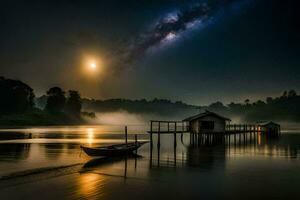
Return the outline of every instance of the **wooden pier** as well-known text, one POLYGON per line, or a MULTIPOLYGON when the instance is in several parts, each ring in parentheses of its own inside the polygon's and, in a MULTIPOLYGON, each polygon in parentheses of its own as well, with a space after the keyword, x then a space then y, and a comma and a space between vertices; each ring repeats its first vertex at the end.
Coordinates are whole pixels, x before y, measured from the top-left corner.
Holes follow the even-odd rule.
POLYGON ((234 135, 235 139, 237 137, 235 135, 240 135, 239 138, 246 137, 246 134, 257 133, 263 133, 265 132, 261 126, 256 124, 226 124, 224 131, 219 132, 213 131, 201 131, 201 130, 196 133, 191 131, 190 130, 189 124, 183 121, 168 121, 154 120, 150 120, 150 129, 148 132, 150 135, 150 143, 151 149, 153 146, 153 135, 157 135, 157 147, 159 148, 161 144, 161 134, 169 134, 174 136, 174 146, 176 149, 177 143, 177 133, 182 135, 186 133, 190 133, 190 143, 198 143, 198 140, 203 140, 200 138, 207 137, 208 141, 217 138, 223 141, 230 135, 234 135))
POLYGON ((161 134, 173 134, 174 136, 174 145, 176 148, 177 144, 177 139, 176 134, 190 133, 188 127, 185 122, 181 121, 165 121, 151 120, 150 123, 150 129, 148 132, 150 135, 150 143, 151 149, 153 146, 153 134, 157 134, 158 137, 157 142, 157 146, 160 147, 160 138, 161 134))
POLYGON ((273 122, 269 122, 253 124, 231 124, 231 119, 224 117, 212 112, 207 111, 180 121, 173 121, 151 120, 150 123, 150 130, 148 131, 150 138, 150 166, 152 166, 153 142, 153 136, 156 135, 157 147, 157 166, 161 166, 160 157, 161 135, 168 135, 174 138, 174 166, 176 166, 177 148, 177 134, 181 134, 181 141, 183 145, 189 148, 197 148, 205 146, 228 146, 229 149, 232 144, 236 146, 251 144, 256 142, 260 145, 262 134, 266 137, 278 137, 280 134, 280 125, 273 122), (185 144, 183 137, 185 133, 189 134, 190 144, 185 144))
POLYGON ((259 132, 263 131, 260 125, 252 124, 230 124, 225 126, 225 134, 232 134, 243 133, 248 132, 246 133, 253 132, 259 132))

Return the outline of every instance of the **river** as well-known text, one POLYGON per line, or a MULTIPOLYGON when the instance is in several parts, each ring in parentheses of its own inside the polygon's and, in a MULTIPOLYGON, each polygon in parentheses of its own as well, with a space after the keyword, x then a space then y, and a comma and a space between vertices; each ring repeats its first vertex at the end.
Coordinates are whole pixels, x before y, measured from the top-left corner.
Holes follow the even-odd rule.
MULTIPOLYGON (((96 126, 29 127, 1 129, 0 133, 20 133, 31 134, 31 139, 0 140, 0 193, 1 199, 137 199, 201 199, 285 199, 298 198, 300 194, 299 186, 300 178, 300 131, 294 130, 283 130, 281 136, 277 138, 271 138, 259 133, 254 137, 247 136, 247 141, 235 144, 232 137, 228 142, 194 145, 190 144, 189 134, 184 134, 182 138, 178 135, 176 152, 173 146, 173 136, 162 136, 160 151, 156 148, 156 138, 154 138, 154 147, 151 154, 149 144, 144 145, 138 152, 138 157, 106 159, 105 158, 94 160, 81 152, 80 145, 93 146, 124 142, 124 127, 115 125, 100 125, 96 126)), ((133 140, 136 133, 140 140, 148 140, 146 124, 128 126, 129 134, 129 140, 133 140)))

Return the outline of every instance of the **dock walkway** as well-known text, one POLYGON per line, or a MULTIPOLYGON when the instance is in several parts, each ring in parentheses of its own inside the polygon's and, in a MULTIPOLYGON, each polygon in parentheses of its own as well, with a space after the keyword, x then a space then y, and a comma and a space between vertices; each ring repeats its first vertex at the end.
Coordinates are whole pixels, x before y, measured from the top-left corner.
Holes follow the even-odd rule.
POLYGON ((190 128, 188 123, 184 121, 177 121, 155 120, 151 120, 150 123, 150 129, 151 130, 147 131, 150 135, 150 142, 151 148, 153 145, 153 134, 157 134, 157 146, 160 147, 160 135, 165 134, 173 134, 174 138, 174 147, 178 146, 177 145, 177 139, 176 135, 181 134, 190 133, 190 138, 195 138, 199 137, 197 136, 203 134, 218 136, 223 136, 241 134, 250 133, 254 133, 263 132, 261 126, 254 124, 229 124, 225 126, 225 131, 221 132, 209 131, 199 131, 198 133, 194 133, 190 131, 190 128))

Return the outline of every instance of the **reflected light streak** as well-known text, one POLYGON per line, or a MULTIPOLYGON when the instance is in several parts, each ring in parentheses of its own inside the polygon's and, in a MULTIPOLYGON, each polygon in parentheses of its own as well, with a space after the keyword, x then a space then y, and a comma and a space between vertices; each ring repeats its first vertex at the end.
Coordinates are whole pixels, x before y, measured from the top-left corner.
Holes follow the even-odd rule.
POLYGON ((258 145, 261 145, 261 133, 259 131, 258 136, 258 145))
POLYGON ((84 199, 94 199, 92 198, 96 196, 98 197, 103 195, 103 188, 104 182, 103 184, 104 179, 105 178, 97 174, 90 173, 86 173, 79 176, 79 183, 78 181, 79 191, 78 189, 79 194, 78 194, 81 198, 84 197, 84 199))
POLYGON ((88 128, 87 131, 87 142, 90 146, 93 142, 94 138, 94 129, 92 128, 88 128))

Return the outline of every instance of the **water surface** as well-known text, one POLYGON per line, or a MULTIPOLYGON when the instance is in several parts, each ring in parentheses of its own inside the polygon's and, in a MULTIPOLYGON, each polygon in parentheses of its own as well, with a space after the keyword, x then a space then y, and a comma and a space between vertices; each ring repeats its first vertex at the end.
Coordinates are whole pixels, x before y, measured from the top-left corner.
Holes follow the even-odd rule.
MULTIPOLYGON (((262 134, 250 135, 236 139, 232 136, 224 142, 216 141, 208 143, 197 140, 198 144, 190 144, 189 134, 185 134, 182 138, 177 135, 177 146, 174 152, 173 136, 164 135, 161 139, 161 146, 158 152, 156 145, 156 138, 154 138, 154 147, 151 154, 149 144, 143 146, 137 153, 141 156, 133 157, 108 159, 104 158, 93 160, 82 152, 78 146, 82 145, 93 146, 124 142, 123 126, 71 126, 69 127, 50 127, 28 128, 2 129, 0 132, 19 132, 32 134, 32 139, 6 140, 0 141, 0 195, 6 199, 71 199, 152 199, 156 198, 191 199, 281 199, 299 198, 300 194, 299 188, 300 174, 300 131, 286 131, 278 138, 270 138, 262 134)), ((143 125, 128 126, 130 141, 137 133, 140 140, 148 140, 146 132, 147 127, 143 125)))

